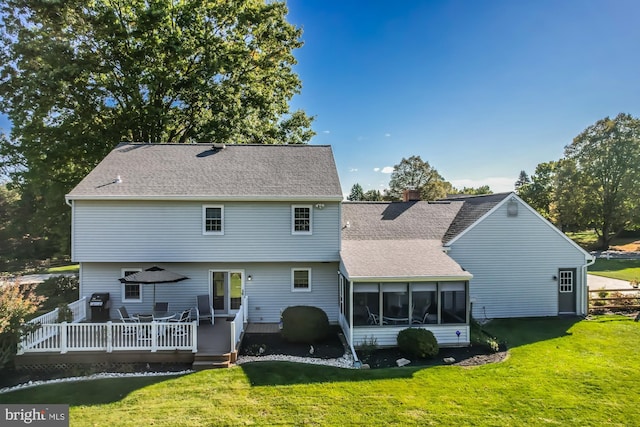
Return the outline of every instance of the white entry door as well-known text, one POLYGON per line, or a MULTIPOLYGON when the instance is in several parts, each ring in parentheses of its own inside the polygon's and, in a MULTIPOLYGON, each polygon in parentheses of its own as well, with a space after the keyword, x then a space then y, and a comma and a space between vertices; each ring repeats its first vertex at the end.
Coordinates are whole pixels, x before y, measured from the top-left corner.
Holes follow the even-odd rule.
POLYGON ((232 315, 236 313, 240 307, 244 290, 244 272, 240 270, 212 270, 210 273, 210 294, 213 304, 215 315, 232 315))

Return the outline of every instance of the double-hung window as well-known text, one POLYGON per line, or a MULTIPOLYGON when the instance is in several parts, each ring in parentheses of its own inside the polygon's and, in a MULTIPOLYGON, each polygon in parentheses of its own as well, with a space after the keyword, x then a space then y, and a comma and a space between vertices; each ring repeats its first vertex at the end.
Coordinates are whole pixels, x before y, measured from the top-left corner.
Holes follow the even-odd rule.
POLYGON ((296 268, 292 270, 292 292, 311 292, 311 269, 307 268, 296 268))
MULTIPOLYGON (((122 302, 142 302, 141 284, 135 284, 123 283, 121 288, 122 296, 122 302)), ((121 274, 123 278, 127 276, 136 273, 142 270, 139 268, 121 268, 121 274)))
POLYGON ((292 234, 312 234, 312 205, 292 205, 292 234))
POLYGON ((207 235, 209 234, 220 235, 224 235, 224 207, 220 205, 203 205, 203 234, 207 235))

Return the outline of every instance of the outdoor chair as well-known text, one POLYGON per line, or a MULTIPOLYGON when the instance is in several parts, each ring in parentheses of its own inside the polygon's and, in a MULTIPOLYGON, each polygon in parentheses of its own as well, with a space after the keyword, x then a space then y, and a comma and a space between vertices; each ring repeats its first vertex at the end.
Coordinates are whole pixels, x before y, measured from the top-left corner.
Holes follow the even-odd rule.
POLYGON ((368 317, 368 324, 373 325, 378 325, 379 323, 379 319, 378 315, 371 312, 368 306, 366 306, 366 309, 368 317))
POLYGON ((154 311, 157 312, 167 312, 168 310, 168 302, 156 302, 154 307, 154 311))
POLYGON ((138 316, 137 316, 140 323, 151 323, 154 319, 153 315, 145 314, 138 314, 138 316))
POLYGON ((412 319, 412 323, 417 324, 427 324, 428 322, 429 309, 431 305, 432 304, 428 304, 423 310, 423 311, 421 316, 416 313, 413 314, 412 319))
POLYGON ((183 324, 191 322, 191 309, 187 309, 180 314, 179 318, 171 319, 168 321, 173 325, 169 327, 174 337, 183 337, 188 335, 188 328, 183 324))
POLYGON ((138 322, 138 319, 134 317, 129 316, 126 307, 123 306, 117 309, 117 310, 119 314, 120 318, 123 323, 127 323, 138 322))
POLYGON ((191 322, 191 309, 187 309, 182 312, 178 318, 170 319, 169 322, 178 322, 182 323, 187 322, 191 322))
POLYGON ((214 310, 209 300, 209 295, 197 295, 196 315, 198 324, 200 324, 200 319, 210 319, 213 326, 214 322, 214 310))

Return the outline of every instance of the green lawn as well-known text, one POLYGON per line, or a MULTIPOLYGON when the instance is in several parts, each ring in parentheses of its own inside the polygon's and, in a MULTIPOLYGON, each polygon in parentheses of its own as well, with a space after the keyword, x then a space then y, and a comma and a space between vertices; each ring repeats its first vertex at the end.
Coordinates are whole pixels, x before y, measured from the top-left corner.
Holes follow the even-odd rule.
POLYGON ((199 372, 179 377, 128 379, 107 379, 70 384, 51 385, 0 395, 1 403, 71 403, 71 426, 98 425, 137 426, 144 425, 198 426, 217 425, 469 425, 640 425, 640 367, 637 350, 640 346, 640 324, 622 316, 603 316, 586 322, 573 319, 526 319, 495 321, 486 327, 494 334, 506 340, 511 349, 509 358, 505 362, 469 368, 449 366, 422 368, 398 368, 378 370, 352 370, 279 362, 254 363, 229 369, 199 372))
POLYGON ((602 259, 598 258, 592 266, 588 267, 588 272, 595 275, 618 279, 627 281, 636 280, 640 280, 640 260, 602 259))
POLYGON ((49 274, 58 273, 75 273, 79 272, 79 264, 71 264, 73 265, 69 265, 57 267, 52 267, 46 270, 46 273, 51 273, 49 274))

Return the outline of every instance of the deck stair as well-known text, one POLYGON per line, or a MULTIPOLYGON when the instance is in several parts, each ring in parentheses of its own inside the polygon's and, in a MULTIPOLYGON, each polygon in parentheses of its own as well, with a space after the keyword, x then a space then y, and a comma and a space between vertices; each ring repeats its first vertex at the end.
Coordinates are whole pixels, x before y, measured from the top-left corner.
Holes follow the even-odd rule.
POLYGON ((223 354, 201 353, 199 352, 194 355, 194 361, 192 365, 192 370, 199 371, 209 369, 226 368, 230 367, 235 361, 237 357, 237 352, 223 354))

